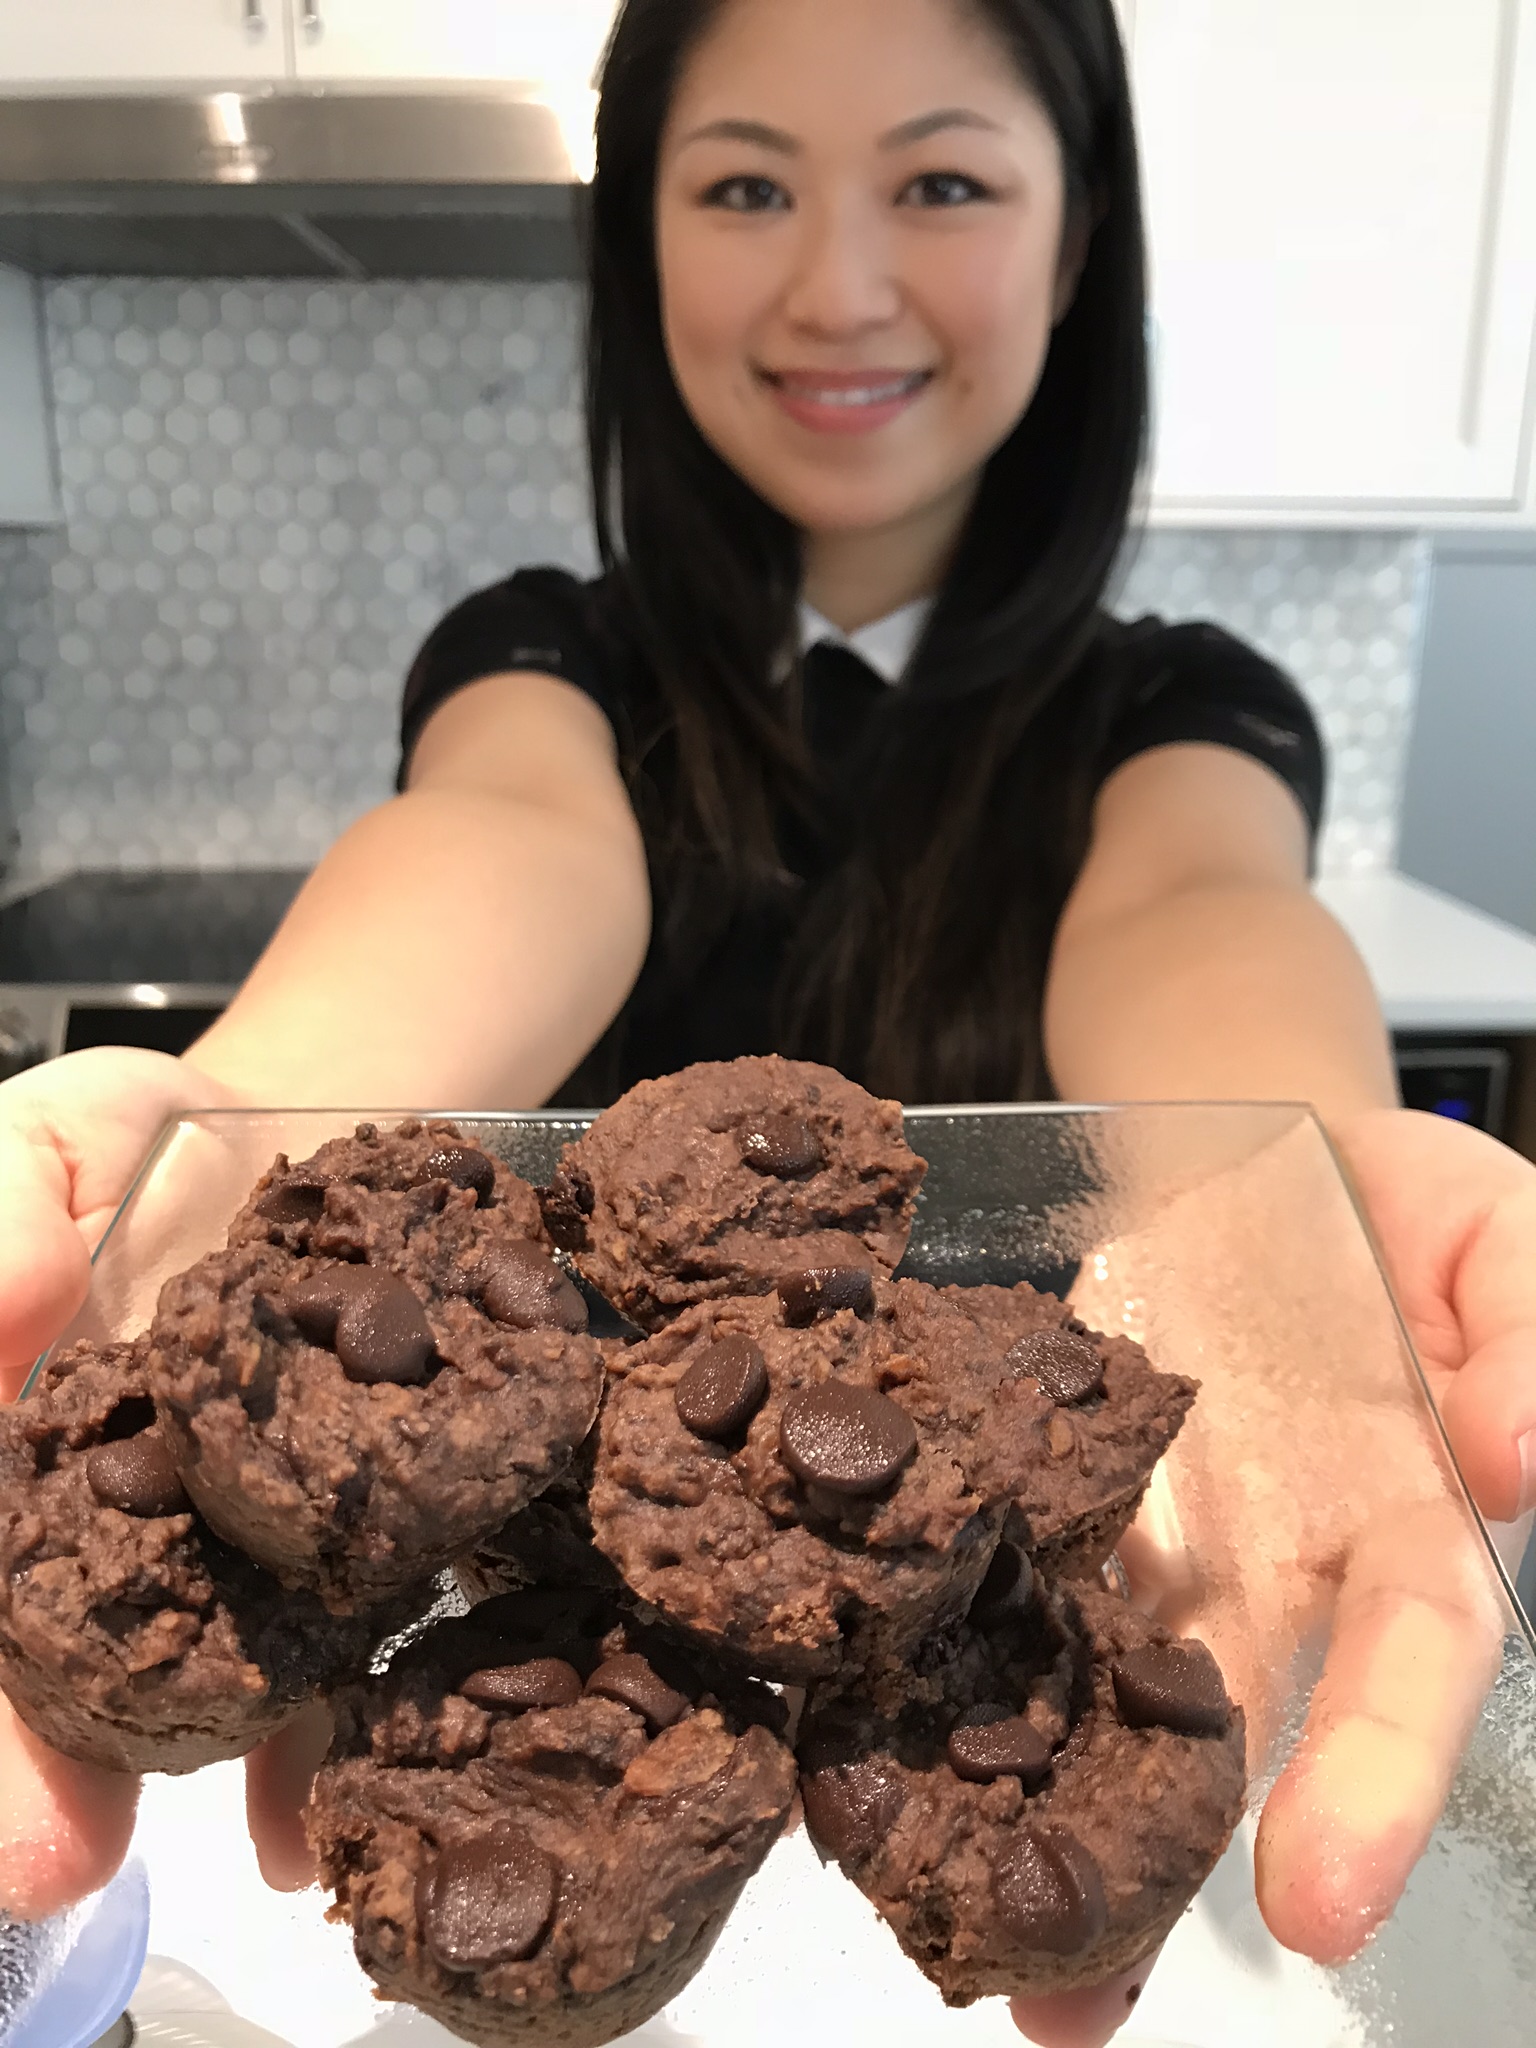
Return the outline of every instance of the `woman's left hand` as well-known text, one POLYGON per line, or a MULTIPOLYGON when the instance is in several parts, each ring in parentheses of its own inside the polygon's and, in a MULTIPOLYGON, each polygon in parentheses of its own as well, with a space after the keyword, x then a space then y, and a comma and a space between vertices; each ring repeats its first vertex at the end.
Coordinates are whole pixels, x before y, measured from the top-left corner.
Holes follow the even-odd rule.
MULTIPOLYGON (((1354 1954, 1392 1911, 1440 1816, 1461 1754, 1497 1666, 1500 1626, 1484 1589, 1445 1569, 1432 1520, 1419 1531, 1394 1514, 1363 1530, 1339 1596, 1329 1654, 1300 1745, 1265 1806, 1257 1841, 1256 1878, 1260 1909, 1279 1942, 1323 1963, 1341 1963, 1354 1954)), ((1371 1226, 1465 1480, 1485 1518, 1508 1523, 1536 1507, 1536 1168, 1483 1134, 1442 1118, 1380 1109, 1334 1124, 1332 1134, 1371 1226)), ((1042 2048, 1100 2048, 1128 2019, 1150 1964, 1111 1984, 1051 1999, 1014 2002, 1019 2029, 1042 2048)))

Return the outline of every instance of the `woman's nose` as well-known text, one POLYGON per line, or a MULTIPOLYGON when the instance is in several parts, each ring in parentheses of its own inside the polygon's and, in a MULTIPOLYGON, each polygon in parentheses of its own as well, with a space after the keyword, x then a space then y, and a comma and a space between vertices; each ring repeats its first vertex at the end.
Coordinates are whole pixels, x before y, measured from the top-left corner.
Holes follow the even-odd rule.
POLYGON ((887 235, 860 208, 827 208, 805 211, 795 264, 784 298, 784 313, 793 326, 828 338, 863 332, 890 322, 900 310, 903 296, 891 262, 887 235))

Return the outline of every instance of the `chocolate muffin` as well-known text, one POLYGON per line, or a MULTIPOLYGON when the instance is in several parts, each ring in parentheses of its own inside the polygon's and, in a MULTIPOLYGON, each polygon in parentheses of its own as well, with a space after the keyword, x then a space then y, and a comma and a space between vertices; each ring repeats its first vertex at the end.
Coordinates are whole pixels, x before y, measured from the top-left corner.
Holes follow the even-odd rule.
POLYGON ((334 1620, 311 1594, 292 1593, 213 1536, 190 1507, 149 1393, 146 1344, 73 1347, 52 1361, 31 1397, 0 1412, 0 1682, 26 1724, 62 1753, 115 1770, 177 1774, 240 1755, 292 1719, 322 1686, 362 1672, 377 1638, 403 1621, 403 1611, 334 1620))
POLYGON ((892 1927, 903 1948, 954 2006, 992 1995, 1037 1995, 1092 1985, 1136 1965, 1163 1941, 1223 1853, 1245 1805, 1244 1725, 1208 1649, 1180 1639, 1112 1596, 1079 1583, 1054 1592, 1035 1580, 1023 1554, 1003 1548, 969 1622, 924 1646, 906 1671, 888 1667, 857 1688, 821 1688, 809 1697, 798 1744, 807 1827, 821 1855, 838 1863, 892 1927))
POLYGON ((1015 1287, 947 1287, 941 1291, 1004 1353, 1010 1370, 1033 1381, 1054 1404, 1042 1457, 1015 1501, 1008 1534, 1029 1551, 1037 1567, 1051 1577, 1091 1577, 1108 1557, 1134 1517, 1156 1465, 1180 1429, 1198 1391, 1198 1382, 1153 1368, 1143 1348, 1124 1336, 1107 1337, 1086 1328, 1059 1299, 1022 1284, 1015 1287))
POLYGON ((315 1785, 306 1823, 339 1918, 351 1926, 358 1959, 386 1996, 407 2001, 483 2048, 526 2042, 576 2048, 608 2041, 641 2024, 677 1993, 702 1964, 741 1890, 781 1832, 795 1795, 795 1763, 779 1737, 783 1706, 766 1690, 713 1677, 599 1597, 530 1594, 495 1600, 426 1632, 381 1681, 339 1697, 337 1742, 315 1785))
POLYGON ((164 1286, 150 1335, 153 1386, 187 1490, 212 1527, 292 1586, 312 1588, 337 1612, 374 1601, 451 1563, 564 1473, 596 1417, 603 1369, 579 1293, 539 1240, 533 1192, 483 1155, 451 1142, 452 1126, 408 1124, 389 1136, 366 1124, 295 1169, 281 1160, 233 1226, 229 1245, 164 1286))
POLYGON ((851 1267, 885 1276, 903 1256, 925 1164, 904 1141, 900 1105, 876 1099, 829 1068, 767 1056, 704 1064, 635 1086, 568 1147, 543 1203, 549 1230, 594 1287, 641 1328, 655 1329, 693 1301, 769 1293, 784 1270, 851 1267))
POLYGON ((351 1135, 331 1140, 297 1165, 280 1153, 229 1226, 229 1244, 251 1241, 279 1244, 299 1254, 310 1249, 309 1232, 325 1218, 325 1191, 333 1182, 372 1192, 403 1193, 426 1183, 439 1182, 472 1192, 478 1209, 494 1212, 508 1238, 538 1243, 544 1237, 536 1191, 493 1156, 468 1143, 452 1121, 409 1118, 385 1134, 374 1124, 359 1124, 351 1135))
POLYGON ((590 1505, 595 1538, 636 1594, 675 1624, 766 1678, 798 1684, 876 1656, 895 1657, 968 1607, 995 1549, 1008 1502, 1026 1486, 1053 1409, 1032 1382, 1014 1376, 972 1321, 932 1289, 912 1281, 864 1283, 860 1307, 836 1307, 813 1278, 786 1275, 774 1296, 703 1302, 624 1355, 604 1408, 590 1505))

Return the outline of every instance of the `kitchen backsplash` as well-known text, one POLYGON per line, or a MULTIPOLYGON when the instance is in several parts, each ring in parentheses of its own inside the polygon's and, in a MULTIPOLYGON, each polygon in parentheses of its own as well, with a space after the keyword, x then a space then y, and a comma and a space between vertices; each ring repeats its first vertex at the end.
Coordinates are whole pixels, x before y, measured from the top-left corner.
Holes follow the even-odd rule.
MULTIPOLYGON (((314 860, 346 823, 389 791, 396 763, 396 710, 405 669, 422 636, 457 597, 527 561, 589 562, 580 440, 578 299, 573 286, 189 284, 103 279, 56 284, 45 301, 68 524, 51 533, 0 533, 0 732, 23 873, 42 874, 82 865, 285 865, 314 860)), ((1429 551, 1404 535, 1156 532, 1143 540, 1118 600, 1121 610, 1215 619, 1257 643, 1300 680, 1330 740, 1334 785, 1322 860, 1333 871, 1390 865, 1411 717, 1429 551)))

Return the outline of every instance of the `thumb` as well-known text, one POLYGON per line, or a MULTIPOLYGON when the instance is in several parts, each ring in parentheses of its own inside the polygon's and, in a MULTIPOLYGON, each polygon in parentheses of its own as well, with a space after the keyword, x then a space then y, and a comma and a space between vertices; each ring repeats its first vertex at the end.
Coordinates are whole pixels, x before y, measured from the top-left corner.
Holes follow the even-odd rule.
POLYGON ((32 1363, 79 1310, 89 1286, 89 1253, 71 1214, 71 1177, 57 1144, 42 1130, 0 1118, 0 1399, 14 1399, 32 1363))
POLYGON ((1117 2031, 1129 2021, 1160 1950, 1134 1967, 1097 1986, 1039 1998, 1015 1998, 1011 2004, 1012 2017, 1024 2039, 1039 2048, 1105 2048, 1117 2031))

